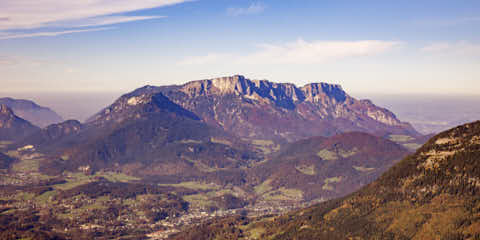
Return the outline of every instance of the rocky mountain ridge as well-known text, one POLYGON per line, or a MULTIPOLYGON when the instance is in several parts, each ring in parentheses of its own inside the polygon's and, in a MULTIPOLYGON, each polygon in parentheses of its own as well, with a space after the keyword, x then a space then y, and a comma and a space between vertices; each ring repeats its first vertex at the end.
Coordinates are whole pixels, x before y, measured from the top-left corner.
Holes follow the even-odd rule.
POLYGON ((278 143, 292 142, 304 138, 315 136, 331 136, 342 132, 361 131, 378 135, 393 134, 401 134, 413 136, 420 136, 410 124, 402 122, 389 110, 378 107, 368 100, 358 100, 348 95, 340 85, 324 83, 313 83, 300 87, 290 83, 277 83, 265 80, 251 80, 239 75, 235 76, 193 81, 181 85, 163 86, 146 86, 124 95, 118 99, 112 108, 107 108, 88 119, 86 123, 92 123, 103 114, 107 118, 122 119, 113 115, 122 109, 131 108, 140 103, 146 103, 156 94, 160 93, 174 103, 193 113, 206 123, 213 126, 219 127, 248 141, 261 140, 266 140, 278 143))
POLYGON ((368 100, 358 100, 348 95, 339 85, 323 83, 313 83, 300 87, 287 83, 276 83, 265 80, 250 80, 240 75, 236 76, 194 81, 178 86, 152 87, 152 91, 160 91, 174 102, 191 111, 208 123, 223 127, 226 131, 233 132, 244 138, 253 139, 266 139, 276 141, 295 141, 305 137, 318 136, 330 136, 338 133, 352 131, 363 131, 371 133, 385 132, 417 136, 419 135, 410 124, 402 122, 391 112, 386 109, 378 107, 368 100))
POLYGON ((249 99, 256 100, 261 103, 273 104, 280 107, 288 109, 295 109, 299 103, 311 103, 318 104, 327 109, 318 113, 321 119, 330 117, 337 118, 347 117, 347 112, 341 104, 351 105, 353 104, 366 105, 363 113, 371 118, 387 125, 396 126, 404 126, 404 123, 397 119, 393 113, 385 109, 379 109, 370 100, 364 100, 358 101, 347 94, 340 85, 336 84, 320 83, 312 83, 299 87, 289 83, 277 83, 266 80, 250 80, 241 75, 237 75, 230 77, 224 77, 207 80, 193 81, 185 84, 179 89, 191 98, 201 96, 234 94, 249 99), (336 107, 328 109, 333 106, 336 107))

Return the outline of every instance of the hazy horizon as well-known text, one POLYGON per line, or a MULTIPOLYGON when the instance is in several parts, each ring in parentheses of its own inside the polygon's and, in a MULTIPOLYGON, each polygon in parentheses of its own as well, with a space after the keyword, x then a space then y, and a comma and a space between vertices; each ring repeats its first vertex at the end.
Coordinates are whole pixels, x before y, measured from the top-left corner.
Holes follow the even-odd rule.
POLYGON ((364 92, 399 94, 411 93, 472 95, 480 93, 480 33, 479 1, 436 1, 430 0, 417 2, 387 1, 281 1, 159 0, 119 1, 114 3, 96 0, 76 4, 55 0, 49 2, 4 0, 0 2, 0 71, 3 92, 48 91, 56 92, 89 91, 103 92, 115 88, 123 92, 147 84, 163 85, 180 83, 187 79, 202 79, 241 73, 253 79, 267 79, 279 82, 292 81, 296 84, 321 81, 342 84, 344 88, 364 92))
MULTIPOLYGON (((388 109, 393 112, 402 121, 410 122, 422 134, 437 133, 455 126, 480 119, 480 95, 456 95, 434 94, 381 94, 350 92, 346 90, 347 94, 358 99, 371 99, 375 105, 388 109)), ((124 92, 118 91, 100 92, 96 91, 90 92, 52 92, 48 93, 42 92, 22 92, 10 93, 0 92, 0 97, 8 97, 31 100, 42 106, 50 108, 55 111, 66 120, 71 119, 75 119, 83 122, 89 117, 111 104, 120 96, 134 90, 134 89, 124 92)))

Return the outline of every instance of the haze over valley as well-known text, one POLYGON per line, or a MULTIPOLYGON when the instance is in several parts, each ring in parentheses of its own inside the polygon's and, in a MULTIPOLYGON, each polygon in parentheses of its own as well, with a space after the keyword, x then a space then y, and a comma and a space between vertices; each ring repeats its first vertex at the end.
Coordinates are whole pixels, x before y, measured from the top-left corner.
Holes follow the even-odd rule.
MULTIPOLYGON (((355 89, 347 89, 347 91, 352 91, 352 95, 360 99, 370 99, 379 106, 389 109, 397 115, 399 119, 409 122, 419 131, 424 134, 437 133, 459 125, 480 119, 480 111, 478 105, 480 101, 480 96, 470 95, 466 96, 456 95, 421 94, 398 94, 356 93, 355 89)), ((0 91, 0 97, 12 97, 20 99, 30 99, 44 106, 48 106, 54 110, 65 119, 76 119, 83 122, 84 121, 123 94, 122 92, 76 92, 62 93, 54 92, 48 93, 16 92, 11 94, 0 91)))

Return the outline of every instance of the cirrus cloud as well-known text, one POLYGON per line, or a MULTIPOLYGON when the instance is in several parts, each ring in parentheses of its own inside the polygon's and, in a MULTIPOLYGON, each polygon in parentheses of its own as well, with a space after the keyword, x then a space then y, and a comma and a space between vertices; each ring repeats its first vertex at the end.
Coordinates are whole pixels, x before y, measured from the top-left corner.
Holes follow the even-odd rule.
MULTIPOLYGON (((77 21, 77 23, 83 19, 90 23, 93 17, 104 16, 99 23, 104 22, 109 18, 114 18, 118 22, 118 16, 108 16, 111 15, 151 8, 161 7, 189 1, 190 0, 122 0, 110 1, 100 0, 78 1, 50 0, 45 0, 41 1, 35 0, 1 0, 0 5, 0 30, 17 29, 28 29, 52 26, 64 21, 77 21)), ((135 20, 134 18, 124 18, 125 22, 135 20)))
MULTIPOLYGON (((57 36, 60 31, 64 34, 77 32, 96 31, 101 29, 92 30, 79 29, 73 30, 73 28, 101 26, 136 21, 162 18, 166 16, 129 16, 124 13, 145 9, 162 7, 187 2, 193 0, 114 0, 116 1, 105 0, 71 1, 59 0, 2 0, 0 3, 0 32, 3 35, 16 35, 10 38, 18 38, 23 35, 27 37, 40 36, 57 36), (35 29, 48 28, 53 34, 47 34, 44 30, 40 33, 35 33, 35 29), (51 28, 62 28, 62 31, 56 30, 51 30, 51 28)), ((101 28, 106 31, 109 28, 101 28)))
POLYGON ((47 37, 56 36, 75 33, 92 32, 114 29, 114 27, 105 27, 103 28, 99 28, 79 29, 75 30, 57 31, 38 32, 30 33, 8 33, 0 34, 0 40, 11 39, 21 38, 42 37, 47 37))
POLYGON ((95 17, 77 20, 61 21, 55 23, 55 26, 60 27, 89 27, 96 26, 111 25, 121 23, 137 21, 156 19, 163 18, 167 16, 101 16, 99 17, 95 17))

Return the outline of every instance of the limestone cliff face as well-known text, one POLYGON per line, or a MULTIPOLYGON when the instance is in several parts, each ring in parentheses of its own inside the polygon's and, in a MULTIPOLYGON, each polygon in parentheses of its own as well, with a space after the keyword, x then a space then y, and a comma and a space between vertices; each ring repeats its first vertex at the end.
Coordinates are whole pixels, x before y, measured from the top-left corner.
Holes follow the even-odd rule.
POLYGON ((240 75, 188 82, 180 86, 161 87, 155 91, 160 91, 171 100, 201 117, 205 122, 219 126, 244 138, 253 139, 283 140, 292 141, 311 136, 320 135, 327 136, 342 132, 355 131, 362 131, 372 133, 383 132, 412 135, 419 134, 407 123, 402 122, 389 110, 378 107, 368 100, 358 100, 348 95, 340 85, 324 83, 311 83, 301 87, 288 83, 277 83, 264 80, 250 80, 240 75))
POLYGON ((195 81, 187 83, 181 87, 180 91, 186 93, 190 98, 201 96, 216 96, 230 95, 242 96, 249 99, 260 100, 270 100, 270 102, 285 100, 295 101, 304 100, 303 92, 292 84, 285 84, 275 83, 264 80, 251 80, 239 75, 229 77, 225 77, 208 80, 195 81))
POLYGON ((350 110, 355 110, 356 114, 366 115, 372 119, 391 126, 401 126, 402 124, 393 113, 385 109, 381 109, 368 100, 363 100, 359 101, 351 97, 344 91, 340 85, 324 83, 311 83, 299 88, 293 84, 287 83, 276 83, 263 80, 251 80, 239 75, 229 77, 225 77, 208 80, 196 81, 188 83, 181 87, 180 91, 188 95, 189 99, 201 96, 222 96, 230 94, 256 101, 263 104, 274 104, 280 107, 291 109, 295 109, 297 105, 304 103, 311 103, 319 107, 331 111, 322 111, 322 109, 317 114, 322 117, 326 117, 330 116, 336 118, 351 117, 350 110))

